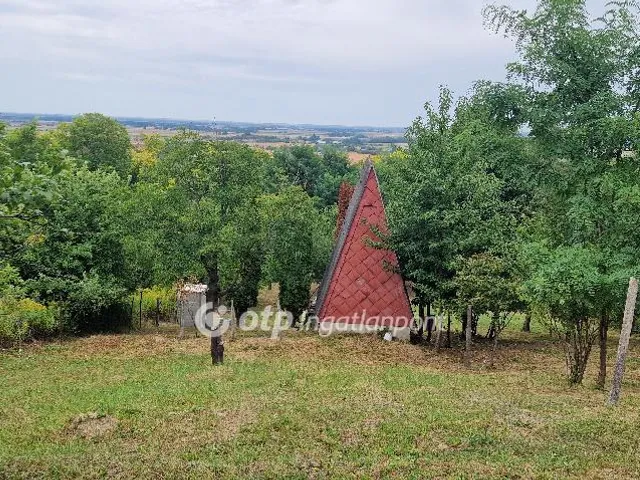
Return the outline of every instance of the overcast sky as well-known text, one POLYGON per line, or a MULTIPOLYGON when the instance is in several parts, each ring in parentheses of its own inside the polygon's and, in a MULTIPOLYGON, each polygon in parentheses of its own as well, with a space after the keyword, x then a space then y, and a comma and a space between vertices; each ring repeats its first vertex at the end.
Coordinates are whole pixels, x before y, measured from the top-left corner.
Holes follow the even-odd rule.
MULTIPOLYGON (((244 121, 360 125, 406 126, 419 113, 425 100, 436 99, 438 84, 445 84, 461 95, 478 79, 504 80, 504 64, 516 57, 512 42, 484 30, 481 15, 483 0, 100 0, 0 0, 0 112, 78 113, 96 111, 112 115, 244 121)), ((535 5, 534 0, 502 0, 517 8, 535 5)))

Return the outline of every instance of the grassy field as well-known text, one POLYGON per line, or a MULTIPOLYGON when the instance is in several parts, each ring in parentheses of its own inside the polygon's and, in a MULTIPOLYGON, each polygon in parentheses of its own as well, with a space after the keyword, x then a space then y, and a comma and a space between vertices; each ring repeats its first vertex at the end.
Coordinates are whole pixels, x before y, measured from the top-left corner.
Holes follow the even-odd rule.
MULTIPOLYGON (((620 408, 606 408, 604 393, 594 388, 596 351, 584 386, 570 389, 564 381, 561 350, 541 332, 522 334, 514 328, 506 334, 495 369, 486 368, 487 346, 477 345, 473 370, 462 369, 459 347, 439 352, 402 343, 385 343, 376 337, 350 336, 322 338, 308 334, 288 333, 280 342, 253 336, 239 337, 226 344, 226 365, 212 368, 206 338, 176 339, 173 332, 97 336, 26 347, 22 352, 0 352, 0 478, 531 478, 640 478, 640 369, 638 340, 634 338, 620 408)), ((612 338, 611 357, 618 338, 612 338)))

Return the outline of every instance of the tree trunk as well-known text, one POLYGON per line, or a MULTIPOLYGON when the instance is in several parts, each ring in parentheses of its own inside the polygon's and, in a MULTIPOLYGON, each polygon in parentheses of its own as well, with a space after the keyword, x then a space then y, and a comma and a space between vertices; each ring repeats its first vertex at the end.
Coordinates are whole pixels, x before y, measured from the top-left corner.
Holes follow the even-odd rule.
POLYGON ((613 380, 608 403, 613 406, 619 401, 621 390, 621 386, 624 373, 626 356, 631 332, 633 323, 633 319, 638 291, 638 280, 632 277, 629 283, 628 293, 626 303, 618 350, 617 359, 614 371, 613 380))
POLYGON ((440 350, 441 338, 442 329, 443 317, 443 313, 441 308, 439 308, 438 311, 437 315, 436 334, 436 340, 435 338, 436 346, 436 350, 440 350))
POLYGON ((421 345, 423 338, 423 334, 424 324, 422 318, 422 305, 418 302, 417 309, 417 319, 414 318, 415 323, 416 321, 417 330, 411 329, 410 334, 410 343, 414 345, 421 345))
POLYGON ((473 314, 471 305, 469 305, 467 309, 467 319, 465 333, 466 333, 465 337, 465 346, 464 363, 466 367, 470 367, 471 363, 471 350, 472 328, 472 318, 473 314))
POLYGON ((486 338, 489 339, 493 339, 495 336, 495 327, 493 322, 491 322, 491 323, 488 330, 486 338))
POLYGON ((496 331, 496 326, 499 319, 499 314, 493 313, 492 312, 492 316, 490 325, 487 334, 487 339, 491 339, 490 340, 494 339, 497 335, 496 331))
MULTIPOLYGON (((208 281, 208 289, 206 293, 207 307, 207 315, 209 315, 209 310, 217 308, 220 300, 220 280, 217 259, 210 263, 211 266, 207 269, 208 281)), ((223 363, 223 359, 224 347, 221 335, 211 335, 210 349, 213 365, 218 365, 223 363)))
POLYGON ((451 314, 452 313, 448 312, 447 317, 447 333, 446 348, 451 348, 451 314))
POLYGON ((493 369, 495 361, 495 356, 497 352, 498 344, 498 333, 496 332, 493 338, 493 343, 490 358, 489 366, 493 369))
POLYGON ((604 389, 606 380, 607 366, 607 344, 609 320, 608 312, 603 311, 601 315, 599 327, 599 338, 600 360, 599 373, 597 381, 597 387, 600 389, 604 389))
POLYGON ((211 307, 216 308, 220 300, 220 280, 217 260, 214 260, 207 269, 208 283, 208 289, 206 293, 206 299, 208 303, 211 303, 211 307))
POLYGON ((222 338, 219 334, 211 337, 211 353, 212 361, 213 365, 219 365, 223 364, 224 347, 224 343, 222 338))
POLYGON ((531 331, 531 316, 529 312, 525 312, 525 318, 523 323, 522 330, 524 332, 530 333, 531 331))
POLYGON ((471 331, 472 337, 476 337, 477 335, 477 331, 479 320, 479 315, 476 314, 472 312, 471 323, 471 331))
POLYGON ((586 317, 577 318, 574 324, 565 332, 565 349, 567 370, 569 383, 573 385, 582 383, 584 375, 592 347, 598 333, 597 326, 592 318, 586 317))

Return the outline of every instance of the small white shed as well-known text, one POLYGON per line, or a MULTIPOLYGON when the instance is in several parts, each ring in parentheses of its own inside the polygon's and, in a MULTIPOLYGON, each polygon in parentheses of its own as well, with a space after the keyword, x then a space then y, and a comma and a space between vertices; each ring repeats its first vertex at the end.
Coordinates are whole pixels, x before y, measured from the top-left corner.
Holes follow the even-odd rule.
POLYGON ((181 329, 195 326, 196 315, 199 309, 206 304, 206 293, 209 287, 204 284, 198 284, 186 283, 178 288, 177 299, 177 316, 181 329))

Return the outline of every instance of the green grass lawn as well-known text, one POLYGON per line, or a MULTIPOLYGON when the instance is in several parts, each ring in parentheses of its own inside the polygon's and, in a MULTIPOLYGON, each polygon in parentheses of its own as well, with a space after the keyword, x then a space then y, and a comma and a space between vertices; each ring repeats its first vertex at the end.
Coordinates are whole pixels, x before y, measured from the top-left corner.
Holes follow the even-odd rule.
MULTIPOLYGON (((439 352, 403 343, 385 343, 376 337, 352 336, 321 338, 308 334, 288 333, 280 342, 248 335, 227 343, 225 366, 211 367, 206 338, 176 339, 172 332, 101 336, 30 346, 21 352, 0 353, 0 478, 466 478, 640 478, 640 346, 634 338, 620 407, 605 408, 605 393, 594 389, 596 351, 584 386, 570 389, 564 381, 562 351, 540 331, 522 335, 514 325, 505 335, 495 370, 486 369, 487 346, 476 345, 473 370, 463 370, 459 347, 439 352)), ((615 337, 611 344, 611 360, 615 352, 615 337)))

